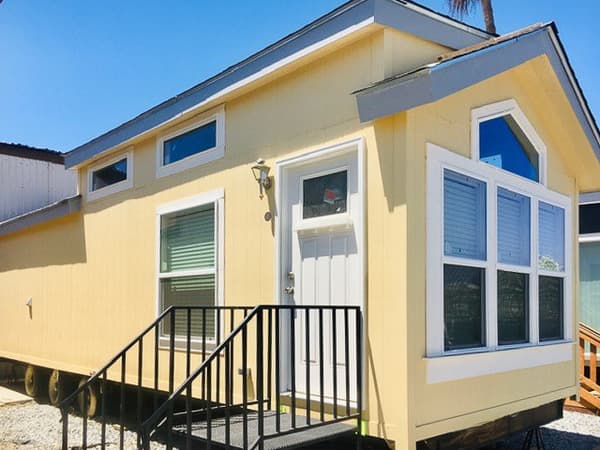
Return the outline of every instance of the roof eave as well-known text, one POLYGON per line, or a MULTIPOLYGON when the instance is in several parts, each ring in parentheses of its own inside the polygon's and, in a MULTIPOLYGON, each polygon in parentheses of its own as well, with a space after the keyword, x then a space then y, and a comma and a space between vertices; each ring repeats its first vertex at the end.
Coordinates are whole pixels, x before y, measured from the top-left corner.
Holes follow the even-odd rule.
POLYGON ((461 48, 489 38, 489 34, 459 22, 434 13, 427 9, 402 0, 352 0, 292 34, 213 77, 139 115, 133 119, 78 147, 65 155, 66 168, 76 167, 89 160, 97 158, 143 135, 179 118, 183 115, 199 109, 240 87, 267 75, 289 63, 335 41, 340 38, 359 31, 362 27, 373 23, 395 28, 450 48, 461 48))
POLYGON ((553 24, 549 24, 528 34, 446 61, 434 65, 427 70, 417 72, 408 77, 400 77, 383 82, 356 92, 356 96, 360 121, 365 122, 384 117, 422 105, 436 101, 461 90, 526 62, 540 55, 547 56, 596 156, 600 161, 600 135, 595 121, 563 50, 553 24))

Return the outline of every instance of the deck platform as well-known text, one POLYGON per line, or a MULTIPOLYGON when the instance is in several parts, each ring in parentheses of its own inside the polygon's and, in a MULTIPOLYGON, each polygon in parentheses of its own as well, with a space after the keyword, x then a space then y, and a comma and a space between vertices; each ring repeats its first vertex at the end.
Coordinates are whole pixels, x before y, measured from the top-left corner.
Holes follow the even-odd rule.
MULTIPOLYGON (((356 432, 356 425, 342 422, 321 424, 318 419, 311 418, 311 427, 301 430, 306 424, 306 417, 302 415, 296 415, 296 431, 292 427, 292 415, 280 413, 280 434, 276 429, 276 411, 264 411, 264 434, 274 436, 265 438, 264 446, 265 450, 298 448, 352 434, 356 432)), ((230 434, 231 438, 230 449, 243 449, 243 414, 237 414, 230 417, 230 434)), ((211 444, 225 447, 225 417, 211 420, 211 444)), ((248 413, 248 446, 252 446, 258 436, 258 414, 253 411, 248 413)), ((207 421, 192 423, 192 435, 197 441, 207 442, 207 421)), ((186 425, 178 425, 173 428, 174 433, 184 437, 186 432, 186 425)))

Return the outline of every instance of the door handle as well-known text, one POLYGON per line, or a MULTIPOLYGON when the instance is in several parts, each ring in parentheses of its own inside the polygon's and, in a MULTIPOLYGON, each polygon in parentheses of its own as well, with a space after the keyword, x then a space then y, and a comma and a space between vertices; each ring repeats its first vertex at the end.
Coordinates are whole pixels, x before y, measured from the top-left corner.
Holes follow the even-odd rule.
POLYGON ((285 293, 290 295, 294 293, 294 288, 293 286, 289 286, 284 289, 284 291, 285 293))

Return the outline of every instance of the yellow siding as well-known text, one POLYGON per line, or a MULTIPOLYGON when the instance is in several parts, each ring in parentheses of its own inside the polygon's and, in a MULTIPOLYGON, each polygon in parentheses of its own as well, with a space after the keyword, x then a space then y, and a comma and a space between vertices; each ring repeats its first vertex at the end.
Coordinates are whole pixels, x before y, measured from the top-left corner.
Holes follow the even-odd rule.
MULTIPOLYGON (((414 448, 414 440, 471 425, 575 392, 575 362, 510 373, 429 386, 424 384, 425 324, 425 142, 433 142, 468 156, 469 152, 470 108, 514 96, 549 147, 549 186, 574 198, 579 185, 592 186, 590 171, 599 169, 554 77, 536 75, 540 69, 549 70, 543 58, 438 102, 371 123, 359 124, 353 91, 393 73, 402 73, 446 50, 395 31, 374 29, 371 34, 243 95, 226 101, 226 157, 159 180, 155 177, 156 135, 133 141, 134 188, 91 202, 84 200, 82 213, 0 238, 0 355, 36 364, 83 373, 96 369, 156 317, 156 208, 163 204, 223 187, 225 193, 224 292, 226 305, 273 304, 275 239, 273 224, 263 221, 264 211, 275 209, 273 188, 262 201, 249 169, 259 156, 274 169, 276 160, 363 136, 366 149, 367 207, 366 414, 368 433, 396 441, 397 448, 414 448), (577 148, 585 148, 581 162, 570 155, 577 148), (33 297, 33 317, 29 317, 25 301, 33 297), (576 181, 575 172, 586 175, 576 181), (558 106, 548 109, 549 100, 558 106)), ((85 167, 80 168, 80 191, 86 192, 85 167)), ((189 117, 175 126, 184 127, 189 117)), ((137 367, 132 363, 130 377, 137 367)))
MULTIPOLYGON (((426 384, 426 363, 423 357, 426 353, 426 327, 425 310, 426 282, 425 227, 426 143, 433 143, 470 158, 471 109, 511 98, 515 98, 547 147, 548 173, 548 188, 569 196, 572 200, 573 230, 577 230, 577 192, 586 177, 600 170, 558 84, 545 57, 540 57, 513 70, 466 89, 433 104, 421 106, 408 112, 407 150, 409 162, 406 179, 408 218, 407 231, 410 262, 407 266, 408 333, 410 337, 408 363, 411 431, 416 440, 474 426, 503 416, 575 394, 577 382, 575 353, 571 362, 435 384, 426 384), (589 164, 589 170, 579 170, 582 162, 589 164), (582 174, 580 179, 576 178, 575 173, 582 174)), ((576 325, 577 297, 577 237, 573 235, 573 294, 574 330, 576 325)))

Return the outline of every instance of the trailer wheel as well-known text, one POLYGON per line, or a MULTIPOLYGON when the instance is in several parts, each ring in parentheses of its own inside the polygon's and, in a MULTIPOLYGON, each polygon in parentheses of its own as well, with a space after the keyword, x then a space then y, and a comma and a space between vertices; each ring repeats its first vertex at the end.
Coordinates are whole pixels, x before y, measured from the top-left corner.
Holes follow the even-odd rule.
POLYGON ((43 377, 42 370, 38 367, 31 365, 27 365, 25 372, 24 379, 24 385, 26 394, 31 397, 35 398, 39 397, 42 391, 43 387, 43 377))
POLYGON ((48 397, 51 405, 55 406, 59 406, 59 405, 69 393, 70 388, 69 377, 67 374, 56 369, 53 369, 49 377, 48 386, 48 397))
MULTIPOLYGON (((92 383, 78 395, 78 402, 79 410, 82 416, 85 414, 85 403, 87 402, 88 409, 87 410, 87 418, 93 418, 96 414, 99 401, 99 392, 96 385, 92 383)), ((78 388, 82 387, 83 385, 87 383, 88 379, 87 377, 82 377, 78 385, 78 388)))

